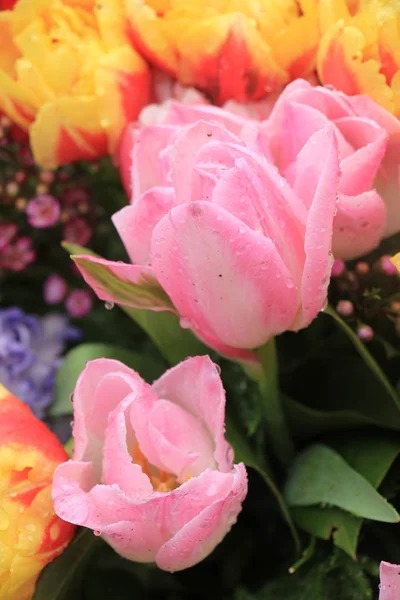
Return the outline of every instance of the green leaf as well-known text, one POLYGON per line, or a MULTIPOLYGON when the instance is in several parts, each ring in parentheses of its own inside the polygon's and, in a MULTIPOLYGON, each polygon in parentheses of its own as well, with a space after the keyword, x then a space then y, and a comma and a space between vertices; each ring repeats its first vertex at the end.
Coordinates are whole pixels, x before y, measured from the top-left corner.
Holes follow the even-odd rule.
POLYGON ((100 299, 106 299, 110 298, 112 302, 125 306, 130 306, 141 309, 152 309, 156 308, 175 311, 173 304, 156 279, 151 274, 144 272, 139 275, 137 282, 128 279, 121 273, 117 275, 117 270, 127 265, 116 263, 106 263, 96 257, 88 257, 76 255, 71 255, 72 260, 75 262, 86 281, 95 292, 100 299))
MULTIPOLYGON (((361 474, 375 488, 379 487, 400 451, 400 441, 393 437, 360 433, 347 439, 342 436, 330 442, 348 462, 350 466, 361 474)), ((363 520, 348 513, 338 508, 326 507, 298 507, 291 510, 292 515, 297 525, 312 535, 326 540, 333 539, 334 544, 342 549, 351 556, 355 557, 359 535, 363 520)))
POLYGON ((322 508, 318 507, 296 507, 291 509, 291 513, 295 522, 300 528, 314 536, 323 539, 328 540, 332 539, 336 545, 342 549, 353 558, 355 559, 357 543, 360 527, 362 520, 339 508, 327 507, 322 508))
POLYGON ((37 584, 33 600, 64 600, 70 589, 74 585, 88 559, 97 546, 104 543, 100 538, 94 535, 92 530, 85 529, 81 529, 74 539, 61 555, 49 564, 43 571, 37 584))
POLYGON ((235 600, 372 600, 373 596, 369 580, 359 563, 354 561, 338 550, 332 555, 324 558, 321 548, 313 562, 308 563, 293 574, 287 574, 269 583, 255 594, 251 594, 244 590, 239 590, 235 595, 235 600))
POLYGON ((394 523, 399 521, 399 516, 395 510, 373 487, 366 479, 356 471, 336 452, 330 448, 321 444, 316 444, 309 447, 296 459, 291 473, 286 483, 284 495, 289 506, 310 506, 322 504, 329 504, 343 509, 357 516, 385 522, 394 523))
POLYGON ((158 361, 153 357, 136 353, 117 346, 98 343, 86 343, 73 348, 66 356, 57 373, 54 391, 54 400, 50 410, 50 416, 58 416, 72 413, 72 405, 70 400, 70 396, 74 389, 77 379, 88 361, 100 358, 107 358, 119 360, 128 366, 136 370, 146 380, 150 382, 160 376, 164 370, 164 366, 162 361, 158 361))

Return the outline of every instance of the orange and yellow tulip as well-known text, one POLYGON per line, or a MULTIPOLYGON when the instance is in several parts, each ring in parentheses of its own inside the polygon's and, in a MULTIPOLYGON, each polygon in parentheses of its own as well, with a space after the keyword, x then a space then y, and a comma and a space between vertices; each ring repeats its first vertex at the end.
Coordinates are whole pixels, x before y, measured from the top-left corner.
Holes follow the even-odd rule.
POLYGON ((183 84, 196 86, 211 95, 216 102, 221 104, 230 99, 244 102, 261 98, 271 91, 279 90, 291 79, 308 75, 313 68, 318 39, 317 21, 313 5, 308 7, 309 0, 302 0, 302 11, 297 0, 193 0, 125 0, 133 40, 139 50, 154 64, 175 77, 183 84))
POLYGON ((115 152, 121 132, 125 125, 136 118, 140 110, 150 100, 150 74, 146 63, 131 46, 126 33, 126 21, 122 0, 18 0, 13 10, 0 12, 0 36, 2 47, 0 55, 0 109, 22 128, 28 130, 35 159, 44 169, 81 159, 92 159, 115 152))
POLYGON ((318 6, 319 24, 322 37, 318 48, 317 66, 319 78, 323 84, 330 84, 349 95, 367 94, 378 104, 400 118, 400 2, 395 0, 344 0, 316 0, 318 6))
POLYGON ((33 595, 37 578, 44 566, 60 554, 70 541, 74 533, 74 526, 65 522, 55 514, 51 496, 51 489, 53 474, 58 465, 68 459, 66 452, 54 434, 50 432, 44 424, 36 418, 28 407, 0 385, 0 600, 29 600, 33 595))

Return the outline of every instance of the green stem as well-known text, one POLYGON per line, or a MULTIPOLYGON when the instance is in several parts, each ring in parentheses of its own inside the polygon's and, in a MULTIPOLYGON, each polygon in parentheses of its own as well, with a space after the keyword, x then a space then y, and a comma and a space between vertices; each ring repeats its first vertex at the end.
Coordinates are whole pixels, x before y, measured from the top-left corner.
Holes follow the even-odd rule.
POLYGON ((273 338, 268 342, 256 351, 261 362, 263 369, 262 377, 258 381, 261 394, 264 402, 265 416, 270 444, 277 458, 284 467, 288 467, 294 455, 294 445, 290 435, 279 391, 278 376, 278 365, 276 351, 275 341, 273 338))

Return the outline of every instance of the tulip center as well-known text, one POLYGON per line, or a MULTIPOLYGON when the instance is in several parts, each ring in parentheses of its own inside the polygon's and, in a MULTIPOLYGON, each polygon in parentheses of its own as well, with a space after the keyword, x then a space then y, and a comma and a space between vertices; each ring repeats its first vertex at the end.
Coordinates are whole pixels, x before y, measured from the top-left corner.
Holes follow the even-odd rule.
POLYGON ((162 470, 156 467, 149 462, 142 452, 138 443, 136 443, 134 447, 132 455, 134 460, 141 468, 144 474, 148 476, 155 491, 162 492, 168 492, 180 486, 176 476, 168 472, 162 470))

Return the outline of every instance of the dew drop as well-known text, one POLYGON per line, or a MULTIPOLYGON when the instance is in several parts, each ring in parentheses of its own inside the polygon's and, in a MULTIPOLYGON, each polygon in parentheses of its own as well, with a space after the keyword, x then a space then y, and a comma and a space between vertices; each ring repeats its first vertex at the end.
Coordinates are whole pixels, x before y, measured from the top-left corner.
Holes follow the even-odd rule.
POLYGON ((95 531, 93 532, 96 537, 97 535, 97 537, 101 535, 101 531, 97 530, 93 530, 95 531))
POLYGON ((104 304, 106 310, 112 310, 114 307, 114 303, 112 302, 107 302, 109 301, 105 302, 105 306, 104 304))
POLYGON ((180 320, 180 326, 184 329, 190 329, 192 325, 192 323, 190 319, 186 317, 182 317, 180 320))

